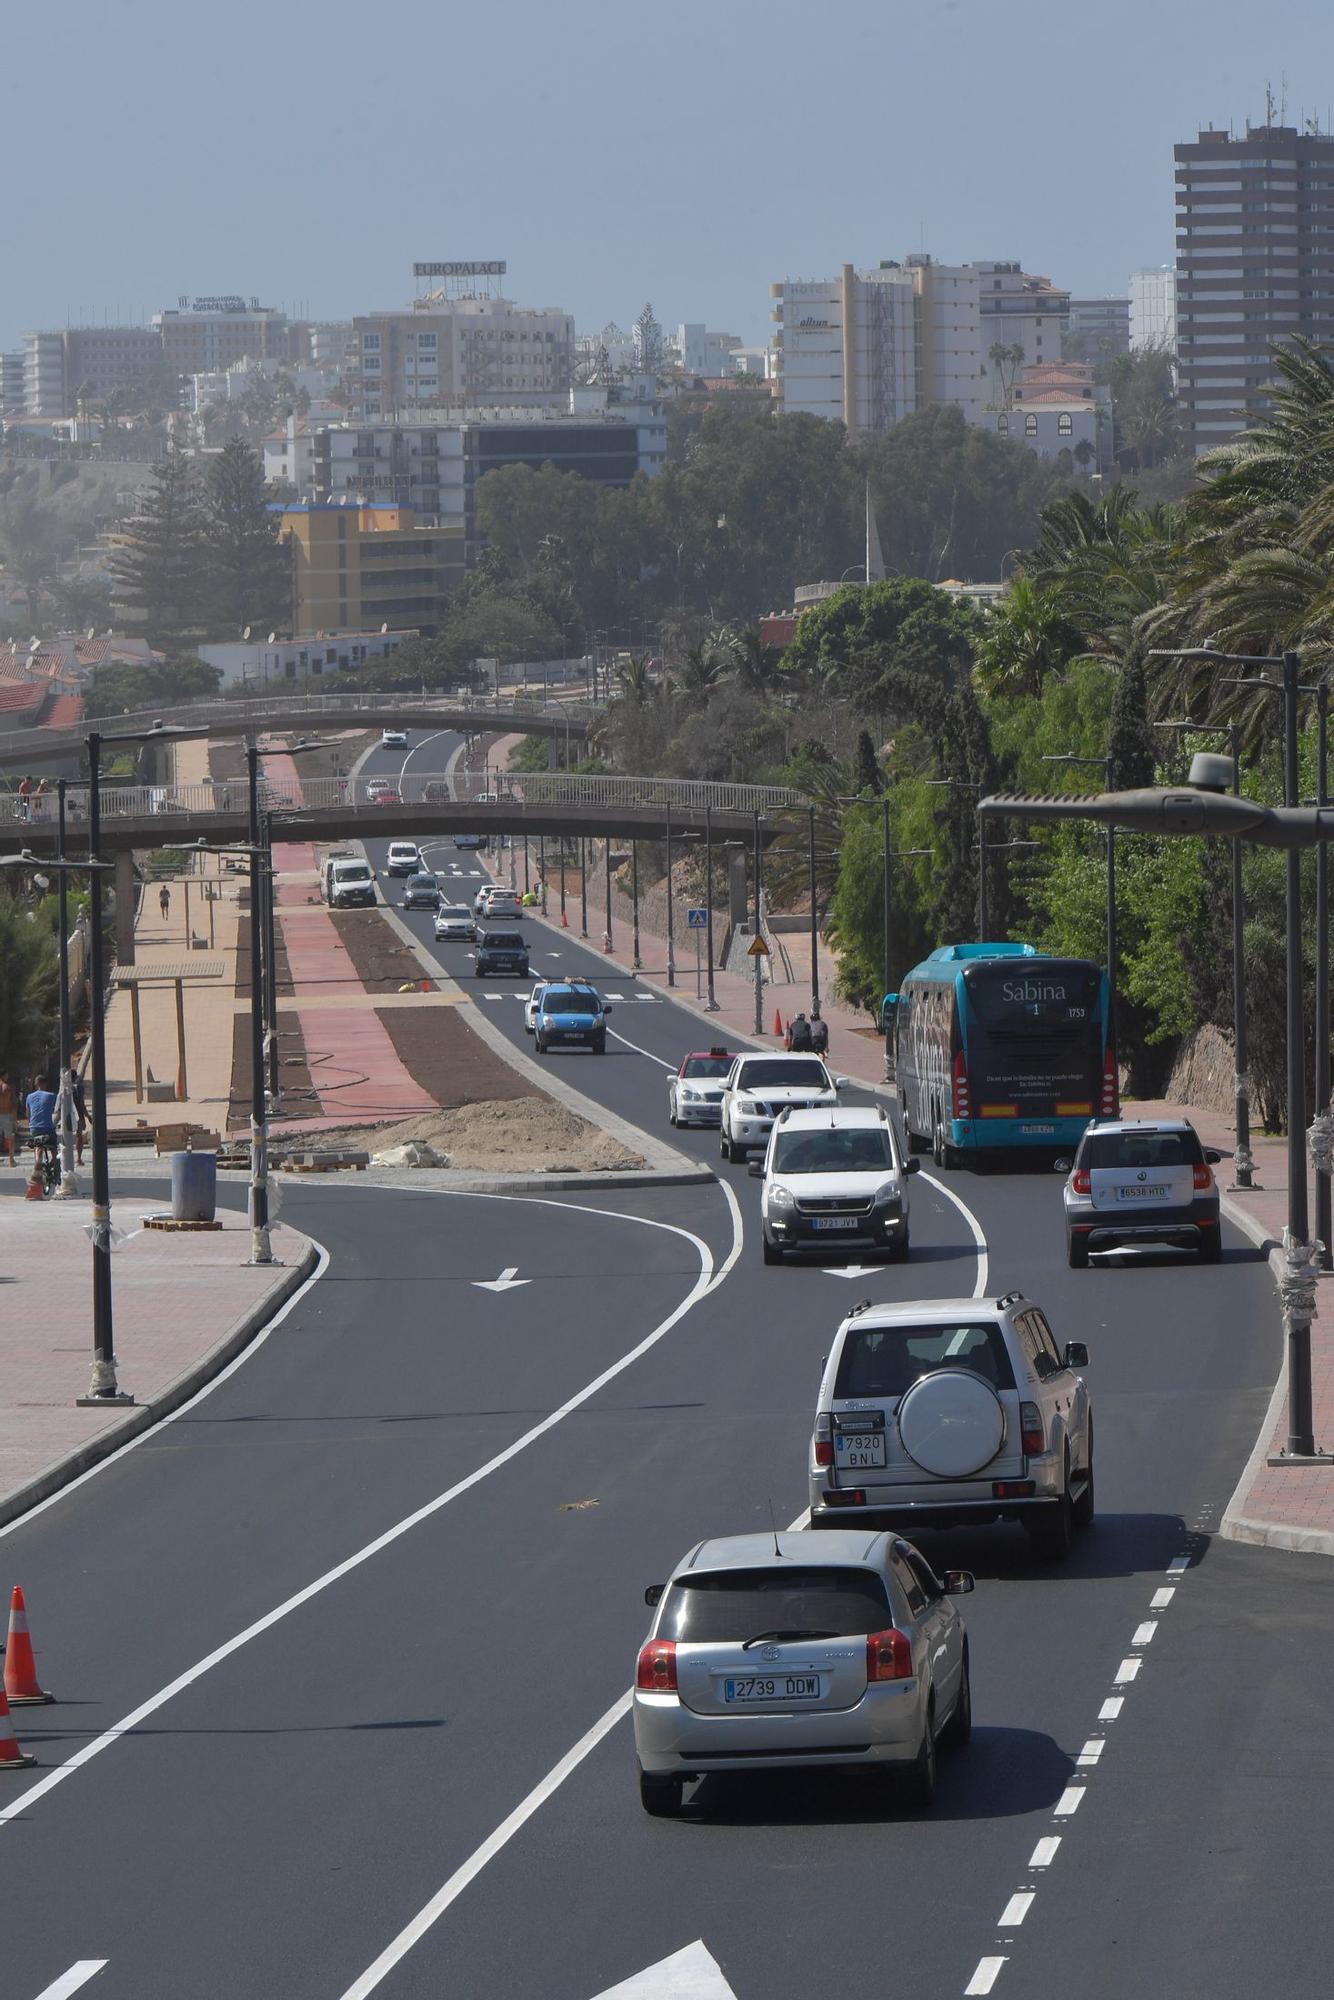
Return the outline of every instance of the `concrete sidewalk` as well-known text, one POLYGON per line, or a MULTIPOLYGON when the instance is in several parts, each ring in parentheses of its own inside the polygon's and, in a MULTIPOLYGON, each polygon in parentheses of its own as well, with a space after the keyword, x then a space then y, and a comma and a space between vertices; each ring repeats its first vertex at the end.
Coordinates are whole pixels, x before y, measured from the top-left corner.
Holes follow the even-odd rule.
POLYGON ((87 1209, 83 1202, 28 1202, 15 1193, 0 1201, 0 1285, 4 1302, 5 1368, 0 1380, 0 1524, 11 1521, 185 1401, 250 1341, 315 1267, 318 1251, 309 1238, 281 1224, 273 1229, 274 1266, 249 1265, 250 1237, 244 1214, 220 1208, 221 1231, 194 1233, 145 1231, 140 1217, 169 1208, 167 1197, 113 1198, 113 1227, 125 1233, 112 1258, 115 1343, 120 1386, 137 1399, 134 1407, 78 1408, 75 1399, 87 1393, 92 1353, 92 1250, 85 1232, 87 1209))

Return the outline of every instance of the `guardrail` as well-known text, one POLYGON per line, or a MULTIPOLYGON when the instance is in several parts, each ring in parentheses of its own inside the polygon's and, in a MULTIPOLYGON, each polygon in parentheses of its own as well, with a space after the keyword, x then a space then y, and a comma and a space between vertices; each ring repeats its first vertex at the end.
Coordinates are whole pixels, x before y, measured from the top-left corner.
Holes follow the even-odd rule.
MULTIPOLYGON (((98 719, 108 734, 151 728, 154 721, 198 733, 241 734, 268 721, 310 723, 364 717, 374 725, 440 717, 442 713, 493 717, 498 722, 558 724, 581 736, 599 704, 575 694, 525 702, 487 691, 417 695, 350 691, 336 696, 272 696, 260 699, 231 699, 151 708, 98 719)), ((0 735, 0 763, 22 762, 25 755, 36 761, 62 743, 82 742, 94 725, 84 720, 68 729, 11 731, 0 735)))
MULTIPOLYGON (((703 818, 706 809, 725 816, 775 816, 808 806, 804 795, 792 788, 604 774, 580 776, 560 773, 456 773, 452 778, 443 773, 363 778, 260 779, 259 793, 262 809, 278 813, 366 810, 368 814, 385 805, 476 804, 481 825, 489 805, 637 810, 671 807, 685 818, 703 818)), ((158 817, 245 815, 248 803, 246 781, 234 778, 181 785, 143 786, 103 785, 99 791, 103 821, 158 817)), ((0 825, 54 827, 58 811, 54 793, 21 799, 14 793, 0 793, 0 825)), ((87 786, 70 784, 66 793, 67 822, 75 828, 87 825, 87 786)))

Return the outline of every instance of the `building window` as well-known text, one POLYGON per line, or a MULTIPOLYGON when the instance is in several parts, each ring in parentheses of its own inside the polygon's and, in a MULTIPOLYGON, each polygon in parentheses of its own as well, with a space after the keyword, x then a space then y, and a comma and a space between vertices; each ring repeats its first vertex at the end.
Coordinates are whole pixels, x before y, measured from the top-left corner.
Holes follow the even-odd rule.
POLYGON ((1025 416, 1025 436, 1035 438, 1038 434, 1038 419, 1036 413, 1030 413, 1025 416))
POLYGON ((1009 418, 1007 414, 998 415, 997 424, 998 435, 1008 438, 1009 432, 1009 418))
POLYGON ((377 333, 362 333, 361 343, 364 350, 379 350, 381 346, 381 336, 377 333))
POLYGON ((1070 413, 1061 413, 1058 417, 1057 431, 1059 436, 1068 437, 1073 435, 1073 421, 1070 413))

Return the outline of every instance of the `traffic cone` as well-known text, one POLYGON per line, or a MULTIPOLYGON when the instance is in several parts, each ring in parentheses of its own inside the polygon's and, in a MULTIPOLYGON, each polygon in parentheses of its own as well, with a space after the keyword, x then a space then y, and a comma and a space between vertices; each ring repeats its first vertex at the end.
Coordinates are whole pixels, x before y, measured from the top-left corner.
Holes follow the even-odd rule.
POLYGON ((40 1687, 37 1677, 23 1593, 20 1586, 15 1585, 12 1592, 4 1668, 4 1692, 7 1702, 14 1705, 32 1705, 52 1702, 54 1697, 40 1687))
POLYGON ((561 913, 561 927, 568 930, 568 919, 566 911, 563 907, 561 913))
POLYGON ((613 947, 612 938, 610 932, 604 931, 603 935, 602 948, 604 954, 611 954, 613 947))
POLYGON ((784 1029, 780 1010, 776 1007, 774 1018, 773 1033, 776 1038, 782 1039, 784 1035, 784 1029))
POLYGON ((25 1192, 25 1199, 31 1201, 44 1199, 44 1189, 39 1155, 34 1148, 33 1159, 25 1192))
POLYGON ((4 1693, 0 1690, 0 1770, 23 1768, 33 1766, 36 1761, 35 1757, 22 1752, 15 1736, 7 1700, 4 1693))

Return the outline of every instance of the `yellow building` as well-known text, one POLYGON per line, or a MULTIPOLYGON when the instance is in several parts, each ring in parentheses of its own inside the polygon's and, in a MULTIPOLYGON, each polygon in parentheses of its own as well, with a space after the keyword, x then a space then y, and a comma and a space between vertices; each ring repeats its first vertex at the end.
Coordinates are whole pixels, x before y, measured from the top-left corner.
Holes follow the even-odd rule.
POLYGON ((412 507, 389 505, 342 505, 310 503, 282 508, 282 533, 291 537, 293 549, 293 633, 299 635, 325 631, 377 631, 382 624, 392 629, 411 628, 429 634, 441 624, 449 596, 464 574, 464 524, 418 526, 412 507))

